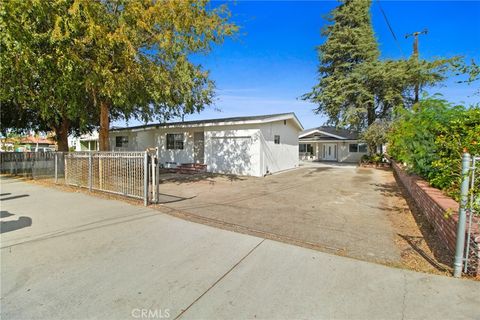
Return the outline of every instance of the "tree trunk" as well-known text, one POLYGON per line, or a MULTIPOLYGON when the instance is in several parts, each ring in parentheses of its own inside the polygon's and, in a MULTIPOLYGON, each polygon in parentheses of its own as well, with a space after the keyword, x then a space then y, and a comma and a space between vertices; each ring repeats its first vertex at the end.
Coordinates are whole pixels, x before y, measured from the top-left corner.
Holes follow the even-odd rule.
POLYGON ((109 131, 110 119, 109 117, 110 107, 108 103, 104 101, 100 101, 100 117, 99 140, 99 150, 102 151, 110 151, 109 142, 109 131))
POLYGON ((376 118, 375 112, 375 108, 374 105, 369 105, 367 111, 367 125, 369 126, 375 122, 376 118))
POLYGON ((59 126, 54 126, 55 136, 56 134, 57 147, 57 151, 66 152, 70 151, 69 150, 68 141, 69 130, 70 128, 70 124, 68 120, 62 120, 62 121, 59 126))

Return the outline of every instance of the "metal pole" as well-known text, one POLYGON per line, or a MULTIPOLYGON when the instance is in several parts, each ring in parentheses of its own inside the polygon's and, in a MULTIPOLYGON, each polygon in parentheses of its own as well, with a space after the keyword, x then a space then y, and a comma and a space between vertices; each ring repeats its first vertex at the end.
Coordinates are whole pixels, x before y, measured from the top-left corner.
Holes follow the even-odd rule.
MULTIPOLYGON (((468 226, 467 239, 465 251, 465 256, 464 273, 467 273, 468 269, 469 255, 470 249, 470 245, 472 226, 473 220, 472 222, 474 211, 473 206, 474 200, 473 196, 474 198, 473 192, 470 192, 470 196, 468 208, 469 213, 468 216, 468 226)), ((473 156, 470 176, 471 174, 470 185, 470 190, 474 191, 473 190, 475 185, 475 177, 476 163, 477 157, 473 156)))
POLYGON ((148 155, 147 151, 145 151, 144 156, 144 205, 147 206, 148 206, 148 170, 149 172, 148 163, 148 155))
POLYGON ((159 192, 160 174, 160 164, 159 149, 160 148, 156 147, 156 183, 155 187, 156 191, 156 203, 160 202, 159 201, 159 192))
POLYGON ((92 158, 92 154, 90 151, 88 161, 89 166, 88 171, 88 184, 89 190, 91 193, 92 189, 92 185, 93 181, 92 176, 93 171, 92 169, 93 163, 92 158))
POLYGON ((59 183, 58 182, 58 163, 57 165, 58 157, 56 152, 55 152, 54 156, 54 160, 55 176, 55 184, 59 183))
POLYGON ((465 238, 466 220, 466 209, 468 200, 469 182, 469 173, 471 162, 471 157, 469 153, 464 153, 462 159, 462 178, 460 200, 460 205, 458 219, 456 239, 456 246, 455 255, 454 270, 453 275, 458 278, 461 277, 464 255, 465 238))
POLYGON ((155 159, 154 155, 151 155, 151 178, 152 184, 151 182, 152 192, 152 199, 155 204, 157 199, 155 184, 156 182, 156 174, 155 159))

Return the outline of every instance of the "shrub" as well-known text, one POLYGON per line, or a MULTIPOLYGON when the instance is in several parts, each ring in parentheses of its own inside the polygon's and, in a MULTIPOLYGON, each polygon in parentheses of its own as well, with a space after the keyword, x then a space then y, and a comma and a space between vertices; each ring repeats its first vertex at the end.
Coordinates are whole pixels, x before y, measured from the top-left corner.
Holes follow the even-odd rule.
POLYGON ((480 155, 480 109, 479 105, 468 108, 461 106, 454 106, 446 101, 438 98, 429 98, 420 102, 411 110, 400 110, 397 118, 394 122, 388 136, 388 153, 395 159, 407 165, 408 170, 425 178, 432 186, 442 189, 449 195, 458 200, 461 177, 461 159, 464 149, 473 155, 480 155))

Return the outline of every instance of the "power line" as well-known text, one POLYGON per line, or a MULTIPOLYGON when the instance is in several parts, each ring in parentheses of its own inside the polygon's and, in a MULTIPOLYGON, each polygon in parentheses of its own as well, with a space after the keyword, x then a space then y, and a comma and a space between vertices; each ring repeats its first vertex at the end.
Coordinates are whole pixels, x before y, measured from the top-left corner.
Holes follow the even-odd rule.
POLYGON ((402 55, 403 57, 404 55, 404 54, 399 42, 391 25, 387 17, 387 16, 382 7, 379 0, 376 1, 381 12, 388 27, 402 55))

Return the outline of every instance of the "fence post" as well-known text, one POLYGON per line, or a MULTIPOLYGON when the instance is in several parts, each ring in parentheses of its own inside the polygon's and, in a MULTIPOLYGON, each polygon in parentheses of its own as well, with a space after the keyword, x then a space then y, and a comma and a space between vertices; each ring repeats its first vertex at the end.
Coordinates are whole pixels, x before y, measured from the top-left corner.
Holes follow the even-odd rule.
POLYGON ((93 170, 92 165, 93 167, 92 154, 90 151, 88 161, 89 168, 88 166, 88 184, 89 190, 91 193, 92 189, 92 185, 93 181, 92 176, 93 170))
POLYGON ((155 186, 156 192, 156 203, 160 202, 159 201, 159 193, 160 175, 160 164, 159 149, 160 148, 156 147, 156 153, 155 151, 156 157, 156 182, 155 186))
POLYGON ((144 156, 144 205, 147 206, 148 206, 148 170, 149 172, 148 163, 148 153, 149 152, 145 151, 144 156))
POLYGON ((54 162, 55 178, 55 184, 59 183, 58 182, 58 156, 56 151, 54 154, 54 162))
POLYGON ((466 209, 468 200, 469 184, 469 172, 471 164, 471 157, 469 153, 464 153, 462 157, 462 178, 460 200, 460 204, 458 218, 456 240, 456 245, 454 266, 454 270, 453 275, 458 278, 461 277, 464 257, 465 236, 466 224, 466 209))

